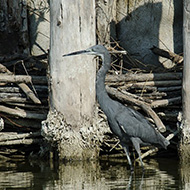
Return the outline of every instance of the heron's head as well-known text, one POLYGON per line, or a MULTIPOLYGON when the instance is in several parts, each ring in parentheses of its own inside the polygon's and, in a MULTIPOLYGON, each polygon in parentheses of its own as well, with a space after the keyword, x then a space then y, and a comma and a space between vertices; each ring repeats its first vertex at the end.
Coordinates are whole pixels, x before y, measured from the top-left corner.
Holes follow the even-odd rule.
POLYGON ((97 45, 93 46, 85 50, 78 51, 63 55, 63 57, 68 56, 78 55, 81 54, 96 55, 101 56, 102 59, 104 59, 105 54, 109 54, 108 51, 104 46, 100 45, 97 45))

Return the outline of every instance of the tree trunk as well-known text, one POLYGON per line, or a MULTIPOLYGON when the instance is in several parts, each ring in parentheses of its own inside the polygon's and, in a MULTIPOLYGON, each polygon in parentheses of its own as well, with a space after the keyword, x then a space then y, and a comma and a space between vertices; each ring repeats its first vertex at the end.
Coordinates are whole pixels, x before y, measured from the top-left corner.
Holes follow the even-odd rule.
POLYGON ((181 159, 185 164, 186 162, 188 163, 190 159, 190 0, 185 0, 184 3, 184 14, 183 35, 184 41, 183 39, 184 45, 184 59, 183 78, 182 92, 183 100, 183 119, 181 127, 182 131, 181 134, 180 151, 181 155, 181 159))
POLYGON ((93 118, 95 110, 95 78, 96 70, 95 63, 92 56, 76 56, 65 58, 62 57, 62 55, 70 52, 87 48, 95 44, 95 1, 75 0, 70 1, 66 0, 51 0, 50 3, 50 59, 50 111, 47 120, 42 123, 42 130, 43 134, 47 139, 55 144, 58 144, 59 158, 74 159, 92 158, 92 157, 96 156, 96 149, 93 148, 96 140, 96 130, 93 125, 93 118))

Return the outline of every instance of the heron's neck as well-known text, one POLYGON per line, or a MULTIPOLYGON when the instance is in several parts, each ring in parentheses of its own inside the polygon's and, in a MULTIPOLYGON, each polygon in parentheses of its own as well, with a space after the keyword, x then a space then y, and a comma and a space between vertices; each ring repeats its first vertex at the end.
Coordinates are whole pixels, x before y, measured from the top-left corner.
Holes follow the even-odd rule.
POLYGON ((111 60, 110 55, 106 55, 108 56, 103 58, 107 61, 109 61, 109 64, 106 64, 102 65, 102 66, 99 70, 97 74, 96 81, 96 94, 98 102, 103 111, 104 111, 104 107, 106 106, 106 102, 104 101, 108 101, 111 100, 108 95, 105 87, 105 80, 106 74, 110 68, 110 64, 111 60))

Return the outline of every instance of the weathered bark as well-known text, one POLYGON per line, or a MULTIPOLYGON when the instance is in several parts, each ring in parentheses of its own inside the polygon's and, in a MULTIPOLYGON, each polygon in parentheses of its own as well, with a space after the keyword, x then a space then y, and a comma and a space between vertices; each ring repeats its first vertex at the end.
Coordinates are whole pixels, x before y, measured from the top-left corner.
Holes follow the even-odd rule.
POLYGON ((163 87, 172 86, 176 86, 181 84, 181 80, 173 80, 169 81, 154 81, 140 82, 129 84, 124 85, 127 87, 135 86, 133 87, 138 87, 153 86, 159 86, 157 87, 161 86, 163 87))
POLYGON ((138 82, 151 81, 158 81, 169 80, 167 81, 174 80, 181 80, 182 78, 182 73, 178 72, 178 73, 146 73, 128 73, 120 75, 109 75, 109 73, 106 77, 106 82, 130 82, 134 81, 138 82))
POLYGON ((5 83, 12 83, 10 82, 19 83, 27 83, 42 84, 46 84, 47 82, 47 81, 46 77, 42 76, 37 76, 21 75, 12 75, 0 74, 0 82, 5 83))
POLYGON ((169 105, 176 104, 180 104, 181 102, 181 96, 177 97, 176 97, 168 99, 156 100, 151 103, 151 107, 154 108, 161 107, 165 107, 169 105))
POLYGON ((183 62, 183 56, 181 56, 172 52, 161 49, 157 47, 153 46, 151 49, 153 53, 158 55, 169 59, 176 64, 179 64, 183 62))
POLYGON ((182 95, 183 115, 183 120, 181 126, 182 131, 181 132, 180 150, 181 156, 180 155, 182 162, 187 163, 189 162, 190 158, 190 111, 190 2, 189 0, 185 0, 184 3, 184 14, 183 27, 184 55, 184 61, 183 76, 182 95))
POLYGON ((15 107, 15 109, 7 107, 6 106, 0 105, 0 109, 2 113, 4 113, 12 115, 16 117, 27 118, 32 119, 36 119, 41 120, 46 119, 46 115, 48 114, 44 113, 34 112, 28 111, 21 109, 16 109, 15 107))
POLYGON ((43 122, 42 129, 43 135, 50 141, 58 144, 59 158, 74 159, 91 158, 95 157, 97 153, 96 151, 95 144, 98 139, 98 133, 93 125, 93 119, 95 111, 95 78, 96 70, 95 63, 92 56, 78 56, 63 58, 62 55, 73 51, 87 48, 95 44, 95 1, 73 0, 72 3, 67 0, 56 0, 58 1, 50 0, 50 19, 51 23, 50 30, 50 74, 51 78, 50 82, 51 96, 50 103, 51 101, 50 110, 47 120, 43 122))

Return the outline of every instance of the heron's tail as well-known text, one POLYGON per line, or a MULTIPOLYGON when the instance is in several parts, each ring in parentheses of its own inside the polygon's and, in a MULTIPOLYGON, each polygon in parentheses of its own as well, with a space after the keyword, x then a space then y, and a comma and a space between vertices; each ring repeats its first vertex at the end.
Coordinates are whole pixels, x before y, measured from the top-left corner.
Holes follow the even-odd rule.
POLYGON ((162 134, 158 133, 159 139, 159 143, 163 148, 167 149, 167 147, 170 143, 170 141, 165 138, 162 134))

